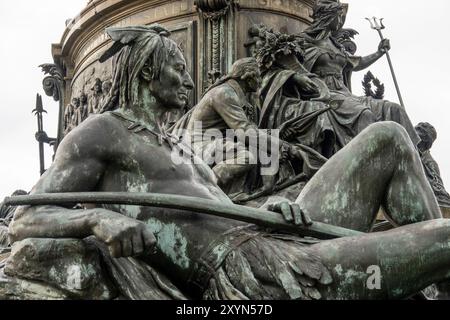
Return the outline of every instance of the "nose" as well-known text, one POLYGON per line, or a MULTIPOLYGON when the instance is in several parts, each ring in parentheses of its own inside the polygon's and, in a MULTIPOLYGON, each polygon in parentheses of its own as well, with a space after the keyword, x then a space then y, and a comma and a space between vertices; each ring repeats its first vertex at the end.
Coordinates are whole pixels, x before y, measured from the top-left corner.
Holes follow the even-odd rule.
POLYGON ((190 75, 186 71, 186 74, 184 78, 183 85, 189 90, 193 90, 195 87, 195 85, 190 75))

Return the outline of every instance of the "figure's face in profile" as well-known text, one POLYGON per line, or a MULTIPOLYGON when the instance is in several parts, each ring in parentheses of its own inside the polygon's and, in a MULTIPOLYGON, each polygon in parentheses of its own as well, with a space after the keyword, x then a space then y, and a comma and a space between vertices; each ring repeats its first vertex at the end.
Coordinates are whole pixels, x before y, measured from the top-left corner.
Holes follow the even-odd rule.
POLYGON ((186 69, 186 62, 180 50, 177 50, 175 55, 169 57, 160 74, 159 80, 152 80, 150 84, 152 94, 164 107, 181 109, 183 108, 188 104, 190 91, 194 88, 194 84, 189 74, 186 69))
POLYGON ((329 28, 331 32, 332 31, 338 31, 343 27, 344 23, 344 16, 342 12, 339 12, 334 18, 330 24, 329 28))

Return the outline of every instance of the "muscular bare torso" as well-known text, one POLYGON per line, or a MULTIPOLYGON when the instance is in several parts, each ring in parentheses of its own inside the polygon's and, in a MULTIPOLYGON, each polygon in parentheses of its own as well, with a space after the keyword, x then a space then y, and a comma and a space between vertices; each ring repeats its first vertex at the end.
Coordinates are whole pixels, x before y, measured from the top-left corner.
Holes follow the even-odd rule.
MULTIPOLYGON (((223 202, 231 202, 217 185, 214 174, 208 166, 202 162, 195 163, 190 161, 183 164, 175 164, 172 160, 172 150, 168 143, 159 144, 157 136, 146 130, 137 133, 127 128, 131 125, 127 120, 121 119, 109 114, 105 114, 96 119, 90 120, 103 122, 103 128, 107 123, 107 129, 113 138, 108 148, 108 159, 106 159, 103 174, 97 186, 95 191, 136 192, 161 193, 183 195, 211 199, 223 202)), ((195 261, 208 245, 224 232, 235 226, 241 224, 234 221, 192 213, 185 211, 125 206, 109 206, 108 209, 119 212, 129 217, 146 222, 157 238, 158 254, 146 257, 151 264, 157 267, 164 267, 164 272, 184 284, 189 275, 195 261)), ((174 145, 174 151, 179 150, 180 146, 174 145)))

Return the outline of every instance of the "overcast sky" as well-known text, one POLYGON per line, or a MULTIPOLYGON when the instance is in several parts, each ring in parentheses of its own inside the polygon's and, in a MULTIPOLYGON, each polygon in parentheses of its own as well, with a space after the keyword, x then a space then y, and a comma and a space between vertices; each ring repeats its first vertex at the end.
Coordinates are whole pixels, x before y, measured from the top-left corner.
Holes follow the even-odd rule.
MULTIPOLYGON (((450 68, 450 48, 447 34, 450 30, 450 21, 447 17, 450 7, 450 0, 346 0, 350 5, 346 26, 359 30, 360 34, 356 39, 359 49, 358 54, 369 54, 376 50, 379 41, 378 34, 370 29, 365 17, 377 16, 385 18, 385 36, 391 39, 392 47, 391 54, 408 112, 414 124, 425 121, 434 125, 438 131, 438 139, 432 150, 433 155, 440 165, 444 182, 450 188, 450 94, 448 88, 450 84, 449 72, 450 68)), ((0 60, 2 76, 0 78, 0 103, 1 107, 0 130, 1 163, 0 168, 0 199, 19 188, 30 190, 39 177, 38 146, 34 139, 37 126, 36 119, 31 112, 34 108, 36 92, 44 95, 41 84, 43 77, 37 66, 42 63, 53 62, 50 51, 51 43, 59 42, 63 32, 66 19, 74 17, 86 4, 87 0, 41 0, 37 1, 23 0, 8 1, 0 0, 0 27, 3 39, 0 43, 0 60)), ((369 69, 386 84, 386 97, 393 101, 397 101, 387 62, 383 59, 369 69)), ((57 122, 58 104, 44 96, 44 105, 48 112, 44 119, 46 132, 51 136, 55 136, 57 122)), ((365 72, 354 74, 353 87, 356 94, 361 95, 362 91, 360 83, 365 72)), ((46 166, 50 165, 52 150, 46 147, 47 161, 46 166)))

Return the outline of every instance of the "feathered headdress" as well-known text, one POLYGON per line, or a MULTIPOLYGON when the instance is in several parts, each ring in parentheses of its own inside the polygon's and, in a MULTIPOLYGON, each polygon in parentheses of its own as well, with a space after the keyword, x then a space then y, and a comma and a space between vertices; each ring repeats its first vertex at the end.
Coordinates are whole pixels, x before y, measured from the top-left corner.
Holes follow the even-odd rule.
POLYGON ((114 64, 112 88, 104 104, 102 105, 101 112, 109 111, 120 106, 126 106, 136 103, 140 81, 136 81, 140 72, 147 63, 151 66, 152 79, 158 79, 162 68, 169 55, 174 54, 177 46, 174 42, 168 39, 170 32, 162 26, 158 24, 153 24, 148 26, 113 27, 106 29, 106 33, 114 42, 112 46, 100 57, 99 61, 102 63, 113 57, 115 58, 114 64))
POLYGON ((147 26, 114 27, 108 28, 107 27, 106 32, 111 39, 114 43, 111 48, 106 51, 100 58, 99 61, 102 63, 106 61, 118 53, 123 47, 131 45, 136 42, 140 42, 149 38, 152 38, 158 35, 161 36, 169 37, 171 33, 166 29, 162 26, 158 24, 154 24, 147 26))

